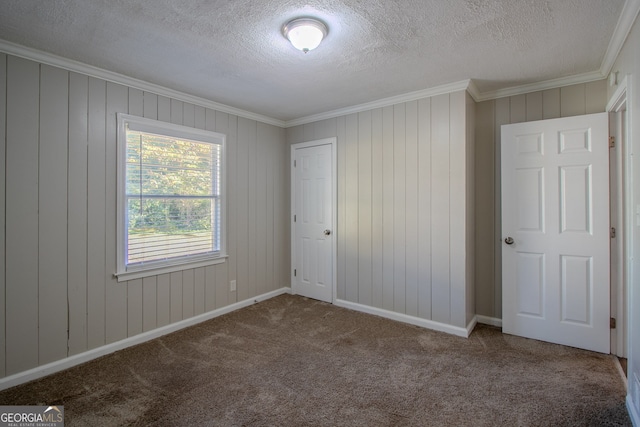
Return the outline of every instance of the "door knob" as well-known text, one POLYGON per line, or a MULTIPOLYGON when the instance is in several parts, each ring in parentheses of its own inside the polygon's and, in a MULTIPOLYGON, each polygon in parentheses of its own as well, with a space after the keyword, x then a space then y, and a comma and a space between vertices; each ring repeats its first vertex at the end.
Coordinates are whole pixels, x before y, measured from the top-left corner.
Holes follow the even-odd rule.
POLYGON ((324 231, 324 235, 328 236, 329 235, 331 234, 331 231, 327 229, 325 230, 324 231))
POLYGON ((512 245, 514 243, 514 239, 512 237, 508 237, 505 239, 505 243, 508 245, 512 245))

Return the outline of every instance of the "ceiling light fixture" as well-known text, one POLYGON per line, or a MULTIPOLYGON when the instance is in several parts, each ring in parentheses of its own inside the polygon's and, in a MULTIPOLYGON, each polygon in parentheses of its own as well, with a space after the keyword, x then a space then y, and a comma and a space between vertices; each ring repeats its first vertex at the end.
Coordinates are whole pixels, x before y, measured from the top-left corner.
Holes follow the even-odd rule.
POLYGON ((287 23, 282 29, 283 34, 292 44, 296 48, 306 53, 316 48, 326 36, 328 32, 327 26, 322 22, 316 19, 310 18, 298 18, 287 23))

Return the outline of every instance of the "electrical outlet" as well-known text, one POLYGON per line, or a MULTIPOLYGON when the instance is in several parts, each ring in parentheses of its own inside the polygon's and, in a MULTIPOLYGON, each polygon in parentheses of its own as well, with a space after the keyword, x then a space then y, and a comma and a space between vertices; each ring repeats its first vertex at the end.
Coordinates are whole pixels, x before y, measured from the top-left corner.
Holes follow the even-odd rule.
POLYGON ((231 292, 235 292, 236 290, 236 280, 231 280, 230 283, 230 290, 231 292))

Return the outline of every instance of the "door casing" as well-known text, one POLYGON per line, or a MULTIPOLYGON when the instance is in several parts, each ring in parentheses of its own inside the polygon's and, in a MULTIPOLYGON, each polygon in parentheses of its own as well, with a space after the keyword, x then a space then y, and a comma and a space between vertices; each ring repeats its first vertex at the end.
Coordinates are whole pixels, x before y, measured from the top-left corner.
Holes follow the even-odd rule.
POLYGON ((337 181, 337 137, 331 137, 322 139, 292 144, 290 154, 291 208, 290 216, 291 234, 291 262, 290 281, 292 289, 295 281, 294 271, 296 262, 295 244, 296 238, 296 231, 294 219, 296 202, 295 179, 295 170, 294 163, 296 150, 316 146, 331 145, 331 163, 332 167, 331 180, 331 190, 332 208, 331 212, 332 218, 332 231, 333 237, 331 245, 332 269, 332 293, 331 302, 335 303, 337 296, 337 241, 339 237, 337 231, 338 230, 337 223, 337 204, 338 200, 337 181))

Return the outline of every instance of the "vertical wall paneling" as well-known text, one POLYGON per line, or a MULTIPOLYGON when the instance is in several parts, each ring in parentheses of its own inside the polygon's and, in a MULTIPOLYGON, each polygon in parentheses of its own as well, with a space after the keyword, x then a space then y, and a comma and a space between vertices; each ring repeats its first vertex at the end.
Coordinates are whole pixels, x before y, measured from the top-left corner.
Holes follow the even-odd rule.
POLYGON ((249 157, 249 124, 247 119, 239 118, 237 122, 238 127, 236 177, 237 181, 236 193, 237 195, 236 227, 237 239, 237 258, 238 262, 237 275, 237 297, 239 301, 247 298, 249 294, 248 288, 249 274, 249 255, 250 237, 254 237, 249 232, 249 165, 248 161, 249 157))
POLYGON ((419 261, 418 280, 419 284, 418 291, 418 316, 427 319, 431 319, 431 294, 432 290, 431 269, 432 262, 431 237, 431 191, 432 186, 431 177, 431 98, 418 100, 418 152, 417 156, 419 168, 418 173, 418 212, 419 220, 417 229, 418 237, 418 253, 419 261))
POLYGON ((195 124, 195 107, 193 104, 184 102, 186 103, 183 103, 183 119, 182 123, 184 126, 193 127, 191 128, 196 127, 195 124))
POLYGON ((607 93, 607 79, 585 83, 585 114, 599 113, 603 111, 603 103, 605 106, 608 100, 607 93))
POLYGON ((433 184, 432 189, 431 231, 432 245, 432 320, 448 324, 450 320, 450 220, 451 216, 449 194, 450 183, 449 140, 450 123, 449 114, 449 94, 434 96, 431 103, 432 120, 432 154, 431 163, 433 184))
POLYGON ((59 107, 68 104, 69 88, 68 90, 69 73, 58 68, 42 65, 40 76, 40 109, 39 174, 38 228, 39 235, 38 252, 38 303, 39 363, 43 364, 61 359, 67 356, 67 213, 68 125, 68 109, 59 107))
POLYGON ((512 123, 517 123, 526 121, 527 114, 526 107, 526 95, 522 94, 523 95, 512 96, 510 99, 510 111, 511 119, 512 123))
POLYGON ((213 310, 216 308, 215 300, 216 292, 216 266, 206 266, 204 272, 204 296, 205 312, 213 310))
POLYGON ((477 172, 475 175, 476 207, 476 242, 475 261, 476 274, 475 278, 477 289, 475 301, 477 314, 491 317, 494 313, 495 300, 493 292, 495 275, 494 268, 494 258, 496 233, 494 220, 495 206, 493 202, 495 172, 494 117, 494 110, 495 102, 491 100, 482 102, 476 105, 477 120, 476 124, 475 155, 475 167, 477 172))
POLYGON ((358 296, 358 211, 359 206, 358 189, 358 114, 351 114, 346 117, 346 133, 345 137, 346 147, 346 173, 345 177, 346 195, 346 230, 344 238, 346 239, 346 254, 345 289, 346 292, 345 297, 348 301, 357 302, 358 296))
POLYGON ((205 267, 199 267, 194 270, 194 306, 193 311, 195 315, 203 314, 205 311, 205 267))
POLYGON ((407 179, 406 174, 406 104, 398 104, 394 106, 394 137, 393 141, 394 153, 393 161, 394 163, 394 186, 393 190, 394 198, 394 223, 393 227, 394 243, 394 311, 405 314, 406 306, 406 216, 406 183, 407 179))
POLYGON ((372 301, 372 186, 372 163, 371 138, 372 116, 371 111, 366 111, 358 114, 358 190, 358 271, 358 296, 357 302, 367 305, 371 305, 372 301))
MULTIPOLYGON (((258 161, 257 152, 257 122, 239 117, 239 128, 242 121, 242 127, 246 129, 246 136, 248 139, 248 194, 248 226, 249 243, 248 252, 248 273, 246 286, 237 293, 240 300, 255 296, 257 292, 257 282, 258 278, 256 261, 257 263, 257 211, 258 207, 257 180, 257 165, 258 161)), ((264 159, 259 160, 264 162, 264 159)))
POLYGON ((162 96, 157 96, 157 119, 161 121, 171 122, 171 101, 169 98, 162 96))
MULTIPOLYGON (((548 119, 557 118, 561 117, 560 108, 560 88, 555 88, 542 91, 543 103, 543 119, 548 119)), ((498 129, 495 131, 498 132, 498 129)))
POLYGON ((387 310, 393 310, 394 306, 394 198, 394 108, 390 106, 383 108, 382 126, 383 138, 383 157, 384 161, 382 173, 383 179, 383 187, 382 191, 383 203, 383 226, 382 230, 383 238, 383 308, 387 310))
POLYGON ((337 123, 335 118, 331 118, 315 123, 314 135, 314 139, 321 139, 328 138, 336 136, 336 125, 337 123))
POLYGON ((213 279, 215 283, 216 291, 214 299, 215 308, 219 308, 232 303, 236 301, 235 296, 237 292, 229 293, 229 280, 228 276, 230 271, 222 265, 216 265, 214 269, 214 277, 213 279))
MULTIPOLYGON (((133 336, 142 332, 143 328, 144 316, 142 303, 143 299, 143 279, 136 279, 126 282, 127 297, 126 314, 126 336, 133 336)), ((107 337, 108 339, 114 336, 108 334, 107 337)))
POLYGON ((526 95, 526 121, 543 120, 543 92, 534 92, 526 95))
POLYGON ((148 92, 144 92, 143 97, 143 117, 152 119, 157 120, 159 115, 158 112, 159 107, 158 102, 158 95, 148 92))
POLYGON ((382 108, 372 110, 371 150, 372 154, 371 172, 372 178, 372 212, 371 216, 372 226, 372 235, 371 239, 372 249, 372 300, 371 304, 375 307, 382 308, 383 304, 383 236, 382 232, 383 228, 383 178, 382 174, 384 162, 383 153, 382 108))
POLYGON ((464 93, 465 102, 465 159, 466 167, 465 171, 466 181, 466 197, 465 201, 466 223, 466 233, 465 238, 466 246, 465 285, 466 317, 464 321, 465 328, 473 320, 476 314, 475 295, 476 291, 475 278, 475 226, 476 214, 475 203, 476 199, 475 180, 475 152, 476 148, 475 139, 475 123, 476 119, 475 108, 476 102, 468 91, 464 93))
POLYGON ((158 303, 157 286, 158 276, 152 276, 150 277, 146 277, 142 279, 142 290, 143 294, 142 298, 143 302, 142 313, 142 330, 146 332, 156 328, 158 326, 157 317, 158 303))
POLYGON ((309 123, 303 125, 303 141, 311 141, 315 139, 316 139, 315 134, 315 123, 309 123))
POLYGON ((258 228, 264 227, 265 239, 264 259, 265 267, 264 278, 258 280, 258 292, 260 294, 277 289, 274 285, 274 249, 274 227, 268 224, 274 224, 274 197, 275 175, 277 172, 274 167, 277 161, 275 156, 278 156, 277 141, 277 134, 274 127, 270 125, 263 125, 258 123, 259 134, 263 134, 265 139, 263 146, 262 155, 259 154, 259 158, 264 157, 265 180, 264 215, 263 222, 258 228))
POLYGON ((204 129, 215 132, 216 126, 216 111, 205 107, 204 112, 204 129))
MULTIPOLYGON (((87 254, 87 277, 88 343, 90 349, 106 344, 105 325, 105 283, 106 271, 105 262, 106 210, 105 202, 106 180, 105 158, 106 152, 105 142, 106 88, 106 82, 89 77, 88 110, 88 176, 87 183, 88 187, 87 214, 88 219, 87 254)), ((125 313, 120 313, 120 317, 126 318, 125 313)))
MULTIPOLYGON (((277 289, 289 283, 288 205, 287 154, 283 129, 238 117, 151 93, 0 53, 0 135, 5 141, 5 149, 0 151, 0 188, 2 203, 0 214, 4 221, 0 236, 5 253, 0 262, 0 303, 5 310, 0 319, 0 376, 10 375, 111 343, 236 302, 238 293, 229 291, 229 280, 239 278, 238 287, 246 298, 277 289), (218 131, 227 135, 227 260, 217 265, 117 283, 113 275, 116 265, 117 164, 116 151, 116 114, 121 112, 198 128, 218 131)), ((308 127, 314 134, 335 133, 337 120, 332 119, 308 127)))
POLYGON ((233 281, 236 277, 237 255, 237 204, 239 197, 237 190, 237 122, 236 116, 230 116, 226 113, 216 112, 214 116, 215 122, 215 131, 226 135, 225 155, 226 159, 225 167, 226 187, 226 239, 228 259, 223 265, 218 265, 210 278, 207 271, 207 293, 210 288, 213 292, 212 297, 207 297, 207 301, 212 302, 215 308, 222 307, 235 300, 229 296, 229 282, 217 280, 222 273, 220 269, 233 281))
MULTIPOLYGON (((142 100, 143 102, 143 117, 149 119, 158 120, 158 95, 148 92, 144 92, 142 100)), ((132 114, 132 101, 133 100, 129 99, 129 113, 132 114)), ((129 90, 129 95, 131 99, 136 92, 132 90, 129 90)), ((138 109, 135 110, 138 111, 138 109)))
POLYGON ((163 274, 158 276, 157 277, 156 290, 157 290, 156 294, 157 304, 156 311, 157 327, 165 326, 171 323, 171 274, 163 274))
POLYGON ((467 192, 471 191, 467 186, 467 173, 468 167, 466 163, 466 92, 455 92, 450 95, 450 114, 449 118, 450 126, 449 148, 450 162, 449 169, 450 179, 449 183, 450 241, 450 323, 459 327, 466 327, 466 292, 467 234, 466 225, 467 213, 466 206, 467 192))
POLYGON ((7 331, 6 336, 6 374, 12 374, 38 365, 38 182, 38 170, 39 80, 40 68, 38 64, 17 57, 8 57, 7 69, 6 178, 6 197, 10 202, 6 203, 5 250, 6 262, 5 279, 6 307, 5 311, 7 331))
MULTIPOLYGON (((6 159, 5 155, 6 145, 6 130, 7 82, 7 55, 0 53, 0 223, 5 224, 5 189, 6 177, 5 173, 6 159)), ((2 251, 2 256, 0 256, 0 307, 6 307, 5 288, 5 256, 6 252, 5 241, 5 227, 0 227, 0 247, 2 251)), ((5 310, 0 317, 0 377, 6 375, 6 321, 5 310)))
POLYGON ((87 236, 88 232, 87 225, 87 184, 88 124, 87 120, 88 102, 88 77, 74 73, 70 73, 69 80, 69 104, 68 109, 69 119, 68 162, 68 193, 67 197, 68 213, 68 246, 67 267, 68 277, 67 290, 69 327, 68 350, 69 357, 87 350, 88 346, 87 325, 87 236))
MULTIPOLYGON (((274 225, 275 241, 275 245, 279 250, 279 260, 275 260, 276 270, 276 284, 278 288, 285 286, 290 288, 291 284, 290 280, 291 274, 290 227, 290 181, 288 178, 290 171, 290 164, 289 160, 290 152, 290 148, 288 145, 279 143, 278 155, 276 156, 278 160, 276 167, 279 172, 277 175, 277 183, 275 191, 275 197, 280 203, 274 203, 274 213, 275 221, 274 225)), ((285 131, 282 129, 278 129, 278 141, 285 141, 285 131)))
POLYGON ((183 118, 184 102, 172 99, 170 101, 170 107, 171 123, 177 124, 179 125, 183 125, 183 118))
POLYGON ((105 165, 103 165, 106 175, 103 192, 103 204, 105 249, 104 257, 106 268, 102 279, 105 283, 106 313, 106 339, 107 343, 115 342, 142 331, 142 280, 118 283, 113 274, 116 270, 116 200, 117 196, 116 185, 116 113, 123 112, 129 112, 140 117, 143 113, 143 93, 139 90, 130 90, 124 86, 109 82, 106 86, 106 117, 102 117, 102 122, 105 126, 105 165))
POLYGON ((182 297, 182 279, 183 273, 180 271, 176 272, 170 273, 170 322, 173 323, 179 321, 183 319, 182 310, 183 310, 182 297))
POLYGON ((337 153, 337 158, 338 202, 337 210, 338 219, 337 266, 337 298, 342 299, 346 299, 346 272, 347 262, 346 253, 347 249, 346 242, 346 235, 347 231, 346 224, 346 212, 347 200, 346 183, 345 183, 347 171, 346 154, 347 150, 346 131, 346 119, 343 115, 336 119, 337 153))
POLYGON ((586 105, 585 84, 576 84, 578 85, 567 86, 560 89, 560 98, 561 116, 565 117, 585 114, 586 110, 586 105))
POLYGON ((194 300, 195 296, 194 287, 195 289, 194 270, 192 269, 187 269, 182 272, 182 314, 183 320, 194 316, 194 300))
POLYGON ((406 306, 405 313, 412 316, 418 316, 418 270, 419 266, 418 251, 418 233, 419 219, 418 202, 419 198, 418 187, 419 168, 418 161, 418 101, 406 102, 406 131, 405 162, 406 180, 405 184, 406 192, 406 240, 406 292, 405 296, 406 306))
POLYGON ((255 150, 256 154, 255 177, 255 181, 254 185, 256 189, 255 196, 255 232, 254 237, 255 257, 256 275, 254 280, 255 286, 252 296, 265 293, 268 284, 267 271, 267 230, 266 226, 267 222, 267 196, 268 180, 267 173, 269 137, 268 132, 267 125, 257 124, 256 133, 256 145, 255 150))
MULTIPOLYGON (((128 88, 128 113, 140 117, 144 117, 144 110, 147 106, 145 100, 145 96, 144 92, 138 89, 128 88)), ((152 101, 148 97, 147 101, 152 101)), ((112 85, 109 82, 108 85, 112 85)))
MULTIPOLYGON (((226 293, 226 296, 222 296, 217 300, 217 304, 224 302, 226 304, 240 301, 238 293, 229 291, 229 281, 236 278, 240 267, 238 254, 239 240, 239 223, 236 217, 230 218, 230 220, 234 221, 235 227, 230 229, 235 234, 235 238, 230 239, 232 244, 228 269, 228 280, 221 289, 226 293)), ((246 165, 247 156, 240 157, 239 151, 239 117, 235 115, 228 115, 227 141, 229 141, 231 157, 235 159, 236 168, 238 168, 240 163, 246 165)), ((239 206, 240 194, 238 194, 234 203, 236 215, 239 211, 239 206)), ((236 189, 238 189, 238 172, 237 170, 234 177, 236 189)), ((246 192, 241 195, 246 198, 246 192)), ((245 175, 245 183, 246 181, 246 173, 245 175)), ((217 282, 219 287, 221 284, 217 282)), ((244 225, 245 229, 246 232, 246 225, 244 225)))

